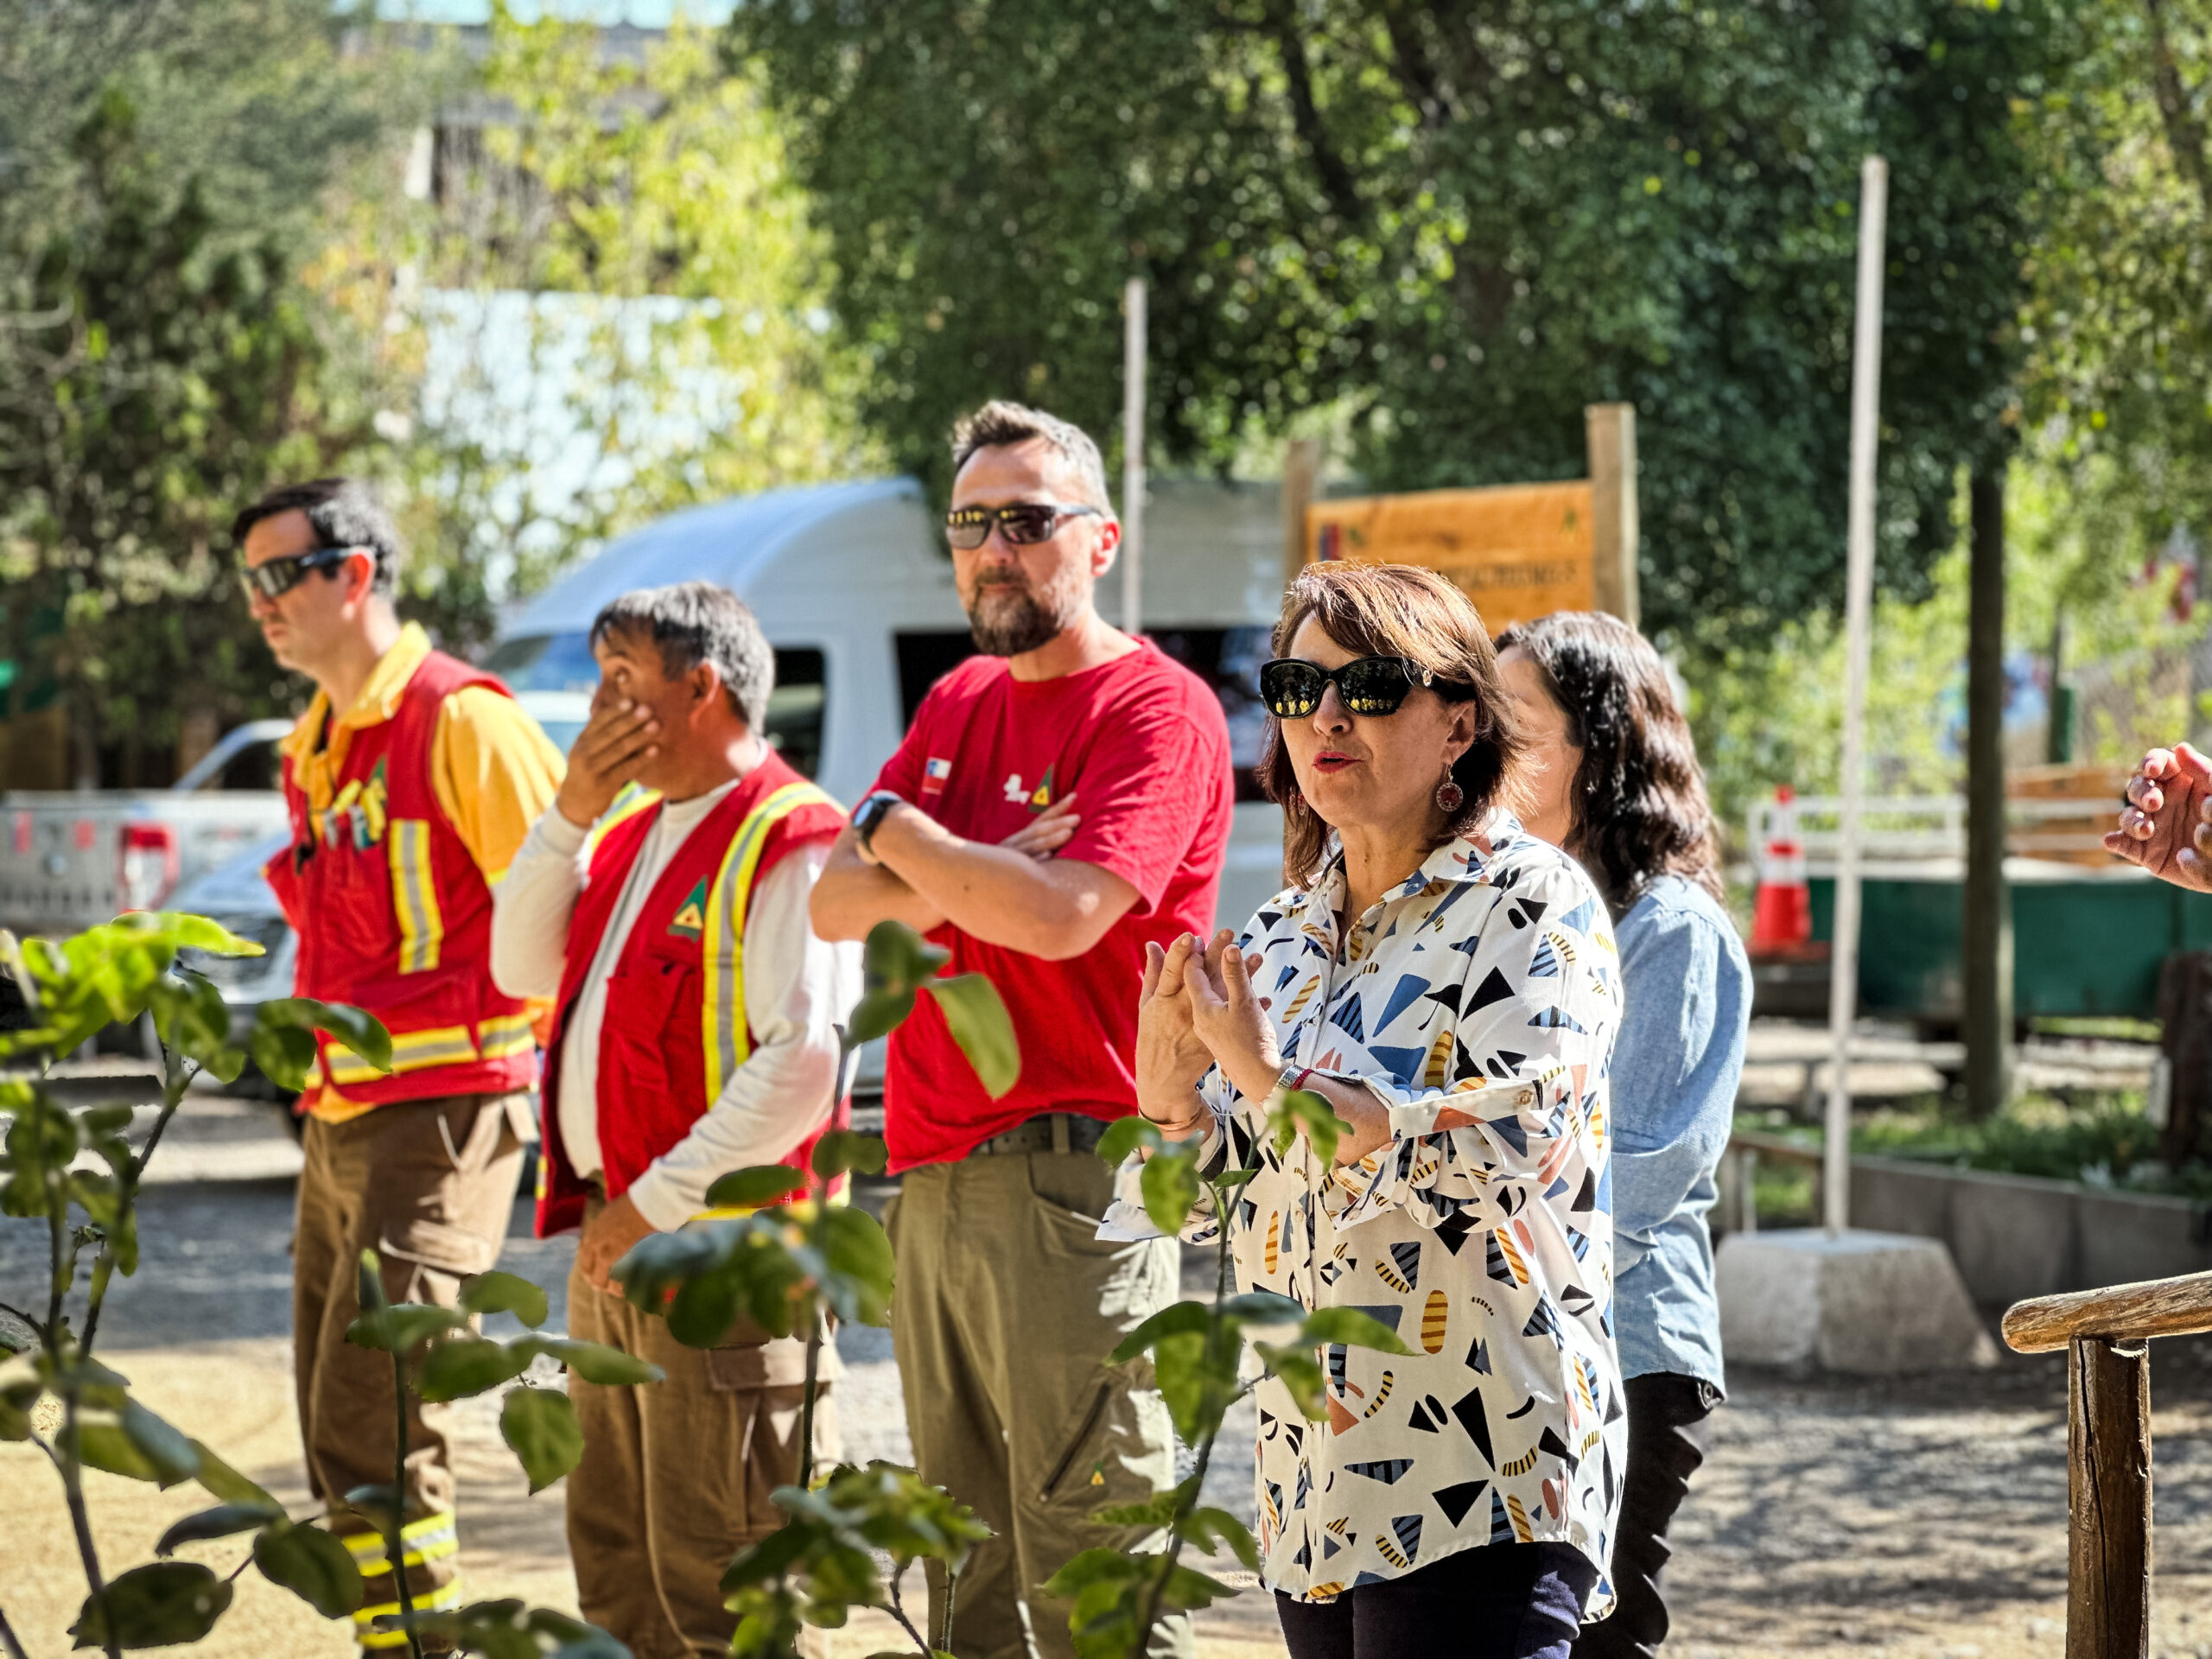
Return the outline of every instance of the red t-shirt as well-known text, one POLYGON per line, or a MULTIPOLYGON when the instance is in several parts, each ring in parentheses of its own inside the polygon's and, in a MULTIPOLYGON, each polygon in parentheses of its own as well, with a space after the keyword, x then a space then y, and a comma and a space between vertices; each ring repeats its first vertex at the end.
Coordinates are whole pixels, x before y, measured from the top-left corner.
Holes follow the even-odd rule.
POLYGON ((977 1144, 1041 1113, 1061 1111, 1112 1120, 1135 1110, 1134 1051, 1145 943, 1211 930, 1234 804, 1228 734, 1219 702, 1203 681, 1147 643, 1138 651, 1086 671, 1042 682, 1015 682, 1004 659, 978 655, 962 663, 932 689, 875 787, 896 792, 962 837, 994 844, 1072 791, 1080 826, 1056 856, 1096 865, 1128 880, 1140 897, 1085 956, 1056 963, 976 940, 948 924, 929 936, 952 953, 944 973, 982 972, 998 988, 1020 1044, 1021 1077, 1007 1096, 992 1101, 952 1039, 934 1000, 925 995, 891 1039, 885 1093, 891 1169, 961 1159, 977 1144))

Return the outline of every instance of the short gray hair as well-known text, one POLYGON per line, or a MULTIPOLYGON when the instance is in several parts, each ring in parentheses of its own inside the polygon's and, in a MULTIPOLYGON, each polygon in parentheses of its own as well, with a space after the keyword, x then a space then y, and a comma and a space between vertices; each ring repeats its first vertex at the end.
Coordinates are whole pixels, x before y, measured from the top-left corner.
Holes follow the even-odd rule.
POLYGON ((693 581, 658 588, 633 590, 619 596, 597 613, 588 637, 593 647, 614 632, 650 639, 660 653, 664 673, 673 680, 704 663, 711 664, 719 672, 734 709, 754 733, 763 732, 774 678, 774 654, 751 609, 730 590, 709 582, 693 581))
POLYGON ((1009 401, 993 400, 955 423, 952 435, 953 470, 955 478, 977 451, 1042 439, 1075 471, 1084 505, 1094 505, 1110 515, 1114 510, 1109 496, 1103 457, 1096 443, 1079 428, 1051 414, 1009 401))

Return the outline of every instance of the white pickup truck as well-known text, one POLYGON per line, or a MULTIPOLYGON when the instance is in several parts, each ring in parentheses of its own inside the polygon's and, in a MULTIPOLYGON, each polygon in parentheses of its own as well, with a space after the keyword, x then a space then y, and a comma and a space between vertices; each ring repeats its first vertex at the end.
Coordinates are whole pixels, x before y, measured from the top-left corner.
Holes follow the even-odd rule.
POLYGON ((227 733, 210 753, 168 790, 139 791, 13 791, 0 793, 0 925, 22 933, 62 935, 110 919, 124 910, 162 908, 181 885, 221 866, 286 825, 271 746, 292 728, 289 719, 248 721, 227 733))

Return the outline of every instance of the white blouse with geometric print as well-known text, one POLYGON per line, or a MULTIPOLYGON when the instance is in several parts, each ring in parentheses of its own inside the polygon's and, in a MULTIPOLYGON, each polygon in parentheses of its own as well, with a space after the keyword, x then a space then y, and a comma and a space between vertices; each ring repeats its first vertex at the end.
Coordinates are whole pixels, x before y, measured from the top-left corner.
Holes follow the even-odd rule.
MULTIPOLYGON (((1344 869, 1333 860, 1312 891, 1287 890, 1256 913, 1239 942, 1287 1063, 1368 1088, 1389 1109, 1393 1139, 1354 1165, 1325 1171, 1302 1136, 1279 1159, 1263 1129, 1265 1103, 1243 1096, 1215 1070, 1199 1085, 1217 1119, 1204 1156, 1261 1170, 1236 1198, 1230 1221, 1238 1288, 1274 1290, 1307 1307, 1354 1306, 1396 1332, 1411 1357, 1332 1344, 1324 1351, 1328 1420, 1310 1424, 1272 1377, 1258 1388, 1257 1530, 1266 1586, 1316 1602, 1494 1541, 1571 1543, 1599 1568, 1585 1618, 1602 1617, 1613 1600, 1607 1569, 1624 1466, 1627 1430, 1611 1325, 1608 1071, 1621 1007, 1618 959, 1607 911, 1581 867, 1500 811, 1483 835, 1452 840, 1337 938, 1344 869)), ((1107 1226, 1123 1236, 1149 1236, 1130 1160, 1107 1226)), ((1209 1193, 1183 1233, 1194 1243, 1217 1237, 1209 1193)))

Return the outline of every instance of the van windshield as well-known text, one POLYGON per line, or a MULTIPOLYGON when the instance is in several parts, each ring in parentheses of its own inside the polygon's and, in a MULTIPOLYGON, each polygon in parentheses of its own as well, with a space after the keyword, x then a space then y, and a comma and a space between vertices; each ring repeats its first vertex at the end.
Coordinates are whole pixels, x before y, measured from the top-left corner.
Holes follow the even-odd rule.
MULTIPOLYGON (((801 774, 812 779, 818 770, 826 711, 825 658, 817 647, 775 647, 775 683, 766 721, 767 741, 801 774)), ((486 657, 482 667, 499 677, 513 691, 595 691, 601 677, 585 632, 522 636, 499 642, 486 657)))

